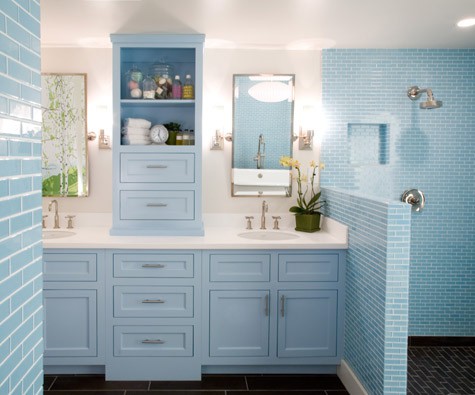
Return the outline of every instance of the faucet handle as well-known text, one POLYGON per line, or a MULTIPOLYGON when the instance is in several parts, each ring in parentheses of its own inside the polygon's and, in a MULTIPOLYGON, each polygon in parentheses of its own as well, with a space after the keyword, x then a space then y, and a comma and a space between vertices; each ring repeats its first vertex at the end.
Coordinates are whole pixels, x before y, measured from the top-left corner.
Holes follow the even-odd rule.
POLYGON ((245 216, 246 220, 247 220, 247 224, 246 229, 250 230, 252 229, 252 225, 251 220, 255 218, 252 216, 245 216))
POLYGON ((68 219, 67 229, 71 229, 75 228, 73 226, 73 218, 75 218, 75 215, 66 215, 65 218, 68 219))
POLYGON ((280 229, 279 226, 279 222, 278 222, 281 217, 279 216, 272 216, 272 217, 274 220, 274 224, 273 228, 274 230, 278 230, 280 229))
POLYGON ((42 228, 45 229, 46 227, 46 223, 45 218, 49 216, 47 215, 43 215, 42 218, 42 228))

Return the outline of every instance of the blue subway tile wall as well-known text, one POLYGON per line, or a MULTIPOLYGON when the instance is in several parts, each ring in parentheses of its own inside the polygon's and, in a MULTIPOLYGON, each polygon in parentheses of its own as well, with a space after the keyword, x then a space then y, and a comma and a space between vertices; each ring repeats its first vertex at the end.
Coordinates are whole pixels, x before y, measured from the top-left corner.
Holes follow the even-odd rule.
POLYGON ((372 199, 334 188, 322 188, 322 195, 327 202, 325 214, 349 226, 349 247, 347 255, 345 342, 344 358, 369 393, 373 395, 406 395, 407 340, 409 276, 410 228, 410 209, 406 204, 372 199))
POLYGON ((41 158, 41 130, 40 75, 40 29, 40 8, 38 0, 1 0, 0 5, 0 394, 42 394, 43 373, 42 270, 41 215, 41 158))
POLYGON ((473 208, 475 181, 475 110, 475 49, 450 50, 446 49, 331 49, 323 51, 322 79, 323 99, 329 127, 322 141, 322 160, 327 165, 321 180, 323 186, 343 188, 397 201, 404 190, 416 187, 425 193, 427 201, 424 211, 412 214, 411 239, 409 323, 409 336, 475 336, 475 267, 473 263, 475 254, 475 212, 473 208), (349 159, 348 124, 387 124, 389 132, 388 164, 354 166, 349 159), (426 97, 414 102, 407 97, 407 89, 414 85, 424 88, 432 88, 435 98, 443 101, 443 108, 422 111, 418 105, 426 97))

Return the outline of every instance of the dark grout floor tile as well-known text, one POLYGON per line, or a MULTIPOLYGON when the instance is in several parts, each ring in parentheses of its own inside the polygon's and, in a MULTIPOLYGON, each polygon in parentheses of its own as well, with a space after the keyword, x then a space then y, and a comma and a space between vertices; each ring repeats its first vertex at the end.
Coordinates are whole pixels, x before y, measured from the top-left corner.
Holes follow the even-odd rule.
POLYGON ((44 377, 43 386, 44 390, 48 390, 55 380, 56 378, 56 376, 44 375, 44 377))
MULTIPOLYGON (((157 390, 155 391, 126 391, 126 395, 226 395, 226 391, 217 391, 209 390, 211 391, 189 390, 191 391, 183 390, 157 390)), ((266 395, 272 395, 267 393, 266 395)), ((250 394, 246 392, 247 395, 250 394)), ((79 393, 76 395, 80 395, 79 393)))
POLYGON ((324 375, 320 376, 316 375, 303 376, 285 376, 281 375, 277 376, 269 375, 261 377, 247 377, 247 381, 249 389, 254 391, 257 390, 325 390, 338 389, 345 390, 344 386, 336 375, 324 375))
POLYGON ((226 395, 326 395, 326 392, 322 390, 281 390, 283 391, 277 390, 262 390, 252 391, 231 391, 226 391, 226 395))
POLYGON ((90 376, 84 375, 78 376, 58 376, 49 391, 72 391, 85 390, 89 391, 118 390, 147 390, 149 386, 149 381, 105 381, 104 375, 94 375, 90 376))
POLYGON ((201 381, 152 381, 151 383, 150 390, 224 390, 229 390, 233 389, 240 390, 245 390, 247 389, 245 376, 241 375, 203 375, 201 381))
MULTIPOLYGON (((85 391, 81 390, 77 391, 70 390, 64 391, 57 391, 51 390, 53 391, 44 391, 44 395, 75 395, 73 394, 80 395, 125 395, 126 391, 125 390, 115 391, 111 391, 107 390, 105 391, 99 390, 85 391)), ((149 393, 147 392, 141 392, 142 395, 147 394, 149 393)))
POLYGON ((475 347, 431 347, 408 347, 408 372, 407 391, 408 395, 427 395, 442 394, 471 395, 475 394, 475 347))

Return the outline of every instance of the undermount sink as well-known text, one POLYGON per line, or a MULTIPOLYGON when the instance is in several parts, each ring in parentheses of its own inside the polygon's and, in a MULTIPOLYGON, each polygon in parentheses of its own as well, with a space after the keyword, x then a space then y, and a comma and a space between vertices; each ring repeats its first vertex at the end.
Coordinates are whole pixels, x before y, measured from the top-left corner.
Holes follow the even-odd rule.
POLYGON ((69 237, 75 235, 76 233, 72 231, 64 230, 44 230, 43 229, 42 234, 43 239, 55 239, 69 237))
POLYGON ((239 232, 238 236, 243 238, 257 240, 290 240, 300 238, 297 234, 287 232, 279 231, 269 231, 263 230, 261 231, 257 230, 255 231, 251 231, 240 233, 239 232))

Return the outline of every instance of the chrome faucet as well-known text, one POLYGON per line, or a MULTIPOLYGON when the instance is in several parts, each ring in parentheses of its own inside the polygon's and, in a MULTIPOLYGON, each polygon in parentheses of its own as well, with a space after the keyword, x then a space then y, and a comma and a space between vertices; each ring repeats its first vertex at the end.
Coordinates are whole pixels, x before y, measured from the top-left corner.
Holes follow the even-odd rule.
POLYGON ((262 203, 261 221, 261 225, 260 229, 264 230, 266 229, 265 222, 265 213, 268 212, 268 205, 265 200, 262 203))
POLYGON ((54 227, 52 228, 56 229, 60 228, 59 223, 58 204, 57 200, 53 200, 49 203, 48 210, 49 211, 51 212, 52 207, 53 203, 55 206, 54 223, 54 227))
POLYGON ((257 162, 257 169, 263 169, 264 167, 265 149, 265 145, 263 133, 259 135, 258 146, 258 151, 256 156, 253 160, 257 162))

